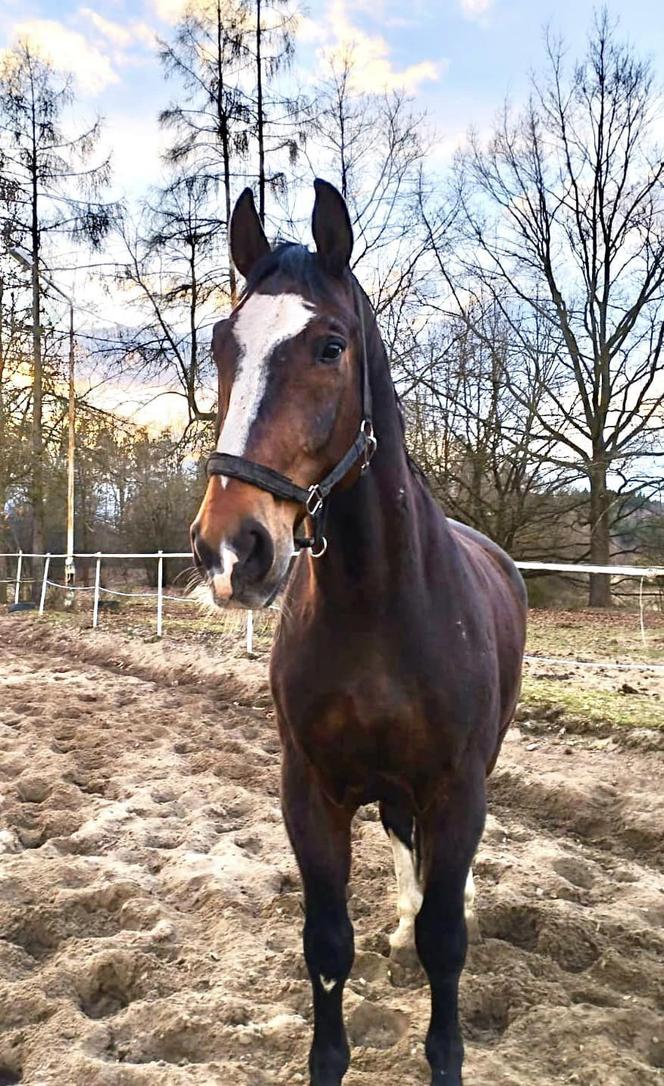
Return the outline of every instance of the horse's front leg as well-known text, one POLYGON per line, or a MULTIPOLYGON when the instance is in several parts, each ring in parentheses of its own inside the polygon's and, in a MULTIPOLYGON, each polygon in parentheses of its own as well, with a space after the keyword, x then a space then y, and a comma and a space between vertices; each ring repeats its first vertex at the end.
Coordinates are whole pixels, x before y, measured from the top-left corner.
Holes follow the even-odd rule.
POLYGON ((354 956, 353 929, 347 912, 346 891, 350 868, 350 826, 352 814, 331 803, 320 790, 313 771, 301 754, 285 745, 282 775, 282 804, 286 826, 298 863, 303 881, 305 902, 304 953, 313 991, 314 1033, 309 1062, 311 1086, 339 1086, 348 1067, 350 1054, 343 1021, 342 1005, 344 984, 350 972, 354 956))
POLYGON ((483 770, 465 773, 463 778, 446 781, 439 800, 432 805, 420 822, 424 889, 422 905, 415 923, 416 944, 419 956, 429 979, 431 991, 431 1018, 426 1040, 426 1054, 432 1070, 432 1086, 462 1086, 463 1045, 458 1018, 458 992, 460 975, 465 961, 468 940, 464 912, 464 893, 472 860, 483 830, 485 815, 485 779, 483 770))

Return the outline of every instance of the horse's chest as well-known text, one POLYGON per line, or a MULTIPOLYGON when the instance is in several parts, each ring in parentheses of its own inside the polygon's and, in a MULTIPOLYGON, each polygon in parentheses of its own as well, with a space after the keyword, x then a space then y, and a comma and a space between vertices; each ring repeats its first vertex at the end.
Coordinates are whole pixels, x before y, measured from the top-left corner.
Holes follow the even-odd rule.
POLYGON ((440 768, 453 757, 458 729, 449 726, 457 714, 448 684, 433 687, 413 675, 408 676, 377 661, 360 669, 328 673, 322 659, 317 667, 309 673, 294 669, 281 676, 275 691, 283 722, 294 740, 323 774, 362 786, 363 782, 405 776, 415 779, 436 763, 440 768))
POLYGON ((495 701, 496 684, 493 666, 481 640, 462 637, 455 625, 445 643, 426 636, 416 627, 396 628, 386 622, 385 628, 373 629, 368 637, 355 630, 343 638, 313 636, 300 640, 295 652, 293 642, 280 641, 272 658, 272 683, 282 728, 329 783, 334 795, 355 794, 381 796, 385 781, 398 780, 414 793, 422 794, 430 782, 459 764, 471 744, 487 747, 486 758, 494 748, 497 715, 495 701))

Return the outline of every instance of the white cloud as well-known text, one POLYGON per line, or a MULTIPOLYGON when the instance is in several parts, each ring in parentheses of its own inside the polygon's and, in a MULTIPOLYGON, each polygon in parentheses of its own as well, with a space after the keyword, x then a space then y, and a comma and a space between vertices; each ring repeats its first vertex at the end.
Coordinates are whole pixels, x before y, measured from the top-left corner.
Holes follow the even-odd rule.
MULTIPOLYGON (((390 44, 383 36, 366 32, 353 24, 347 10, 347 0, 330 0, 323 15, 315 18, 304 16, 298 17, 296 35, 301 44, 318 46, 319 57, 330 60, 353 55, 353 81, 357 91, 376 91, 402 89, 412 93, 424 82, 437 80, 447 64, 444 60, 425 59, 417 63, 400 68, 394 63, 390 44)), ((177 22, 189 0, 151 0, 153 10, 161 20, 171 23, 177 22)), ((210 5, 211 0, 193 0, 202 9, 210 5)), ((470 3, 488 3, 490 0, 463 0, 470 3)), ((363 7, 368 8, 370 0, 364 0, 363 7)), ((376 0, 380 8, 381 0, 376 0)))
POLYGON ((126 47, 132 43, 132 35, 127 27, 113 21, 107 19, 92 9, 87 7, 80 8, 80 14, 91 22, 94 27, 102 36, 106 38, 113 44, 119 47, 126 47))
POLYGON ((188 0, 152 0, 151 5, 155 13, 159 19, 172 25, 176 24, 180 19, 189 5, 188 0))
MULTIPOLYGON (((423 82, 438 80, 447 63, 443 60, 425 59, 417 63, 401 68, 395 66, 391 53, 391 46, 382 36, 370 34, 353 25, 346 10, 346 0, 333 0, 327 10, 325 20, 325 40, 332 40, 333 44, 323 47, 319 51, 321 56, 329 61, 352 57, 352 79, 356 90, 368 92, 401 89, 413 94, 423 82)), ((309 40, 315 40, 310 27, 306 27, 305 34, 309 34, 309 40)))
POLYGON ((113 178, 118 189, 117 195, 123 197, 137 197, 144 193, 150 184, 158 184, 161 174, 161 156, 165 151, 168 141, 167 134, 157 124, 152 110, 145 112, 137 111, 136 115, 113 113, 107 115, 102 135, 104 152, 111 154, 113 178))
POLYGON ((307 16, 303 16, 298 20, 297 33, 297 38, 304 44, 318 44, 324 42, 328 35, 327 31, 322 23, 307 16))
POLYGON ((460 4, 463 15, 469 20, 478 21, 482 21, 487 15, 493 4, 494 0, 460 0, 460 4))
POLYGON ((135 21, 130 24, 130 29, 134 40, 151 49, 157 48, 157 35, 153 29, 145 22, 135 21))
POLYGON ((17 24, 12 29, 13 41, 25 41, 38 53, 50 61, 56 69, 70 73, 74 76, 82 90, 92 94, 97 94, 109 85, 118 81, 118 77, 114 70, 109 58, 82 35, 53 20, 34 19, 17 24))
MULTIPOLYGON (((158 19, 174 26, 186 12, 202 13, 208 15, 211 19, 216 20, 217 0, 150 0, 151 7, 158 19)), ((284 8, 278 9, 267 7, 263 9, 261 19, 263 26, 269 28, 271 24, 277 26, 281 24, 284 14, 297 14, 297 0, 293 0, 284 8)), ((255 19, 255 15, 249 7, 240 0, 222 0, 222 15, 225 7, 232 13, 235 19, 244 19, 248 26, 253 27, 255 19)))
POLYGON ((157 37, 155 32, 146 22, 134 20, 124 24, 107 19, 94 10, 88 7, 81 7, 78 14, 89 21, 97 32, 101 36, 116 49, 114 56, 115 62, 120 65, 128 63, 127 50, 138 44, 153 50, 157 47, 157 37))
POLYGON ((179 19, 184 9, 184 3, 180 0, 153 0, 151 6, 158 19, 169 24, 175 24, 179 19))

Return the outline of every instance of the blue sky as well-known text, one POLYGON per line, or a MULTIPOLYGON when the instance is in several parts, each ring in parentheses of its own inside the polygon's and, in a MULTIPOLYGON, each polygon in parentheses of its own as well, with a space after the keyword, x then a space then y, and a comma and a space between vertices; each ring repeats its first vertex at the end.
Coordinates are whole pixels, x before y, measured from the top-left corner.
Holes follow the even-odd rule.
MULTIPOLYGON (((296 75, 305 85, 321 67, 324 52, 354 43, 358 68, 367 88, 406 87, 418 108, 425 108, 437 135, 432 147, 432 166, 443 171, 471 125, 484 134, 507 94, 517 106, 528 93, 528 71, 541 66, 543 58, 543 27, 548 23, 566 38, 572 59, 582 54, 595 6, 590 0, 309 0, 298 36, 296 75)), ((100 114, 105 120, 105 147, 113 156, 115 197, 132 201, 162 179, 159 155, 164 143, 155 118, 174 92, 164 80, 156 53, 157 37, 169 38, 184 0, 0 0, 0 48, 10 46, 20 34, 49 55, 56 66, 73 75, 77 94, 76 109, 85 118, 100 114)), ((660 0, 615 0, 610 9, 638 51, 652 57, 656 73, 664 68, 664 25, 660 0)), ((90 278, 73 254, 60 251, 63 266, 51 265, 82 308, 79 319, 90 321, 90 304, 96 309, 100 323, 129 319, 120 299, 101 293, 96 280, 90 278)), ((113 409, 128 396, 122 388, 103 404, 113 409)), ((158 399, 159 425, 163 423, 164 400, 158 399)), ((141 385, 141 403, 148 393, 141 385)))
MULTIPOLYGON (((309 0, 298 44, 299 76, 305 80, 315 71, 321 51, 354 39, 370 86, 383 80, 394 87, 403 84, 427 110, 439 136, 435 155, 443 165, 470 125, 485 131, 506 94, 517 104, 526 95, 528 70, 541 64, 543 27, 549 23, 566 37, 573 57, 581 53, 595 5, 585 0, 321 0, 309 0)), ((76 75, 80 110, 106 117, 108 147, 114 151, 117 192, 136 195, 151 181, 158 181, 160 140, 155 121, 157 111, 167 103, 172 90, 163 81, 155 50, 155 36, 168 37, 183 0, 90 0, 89 4, 66 0, 2 0, 0 15, 0 45, 9 46, 19 33, 27 34, 51 55, 56 64, 76 75)), ((624 0, 609 7, 635 46, 652 57, 657 70, 664 62, 664 22, 660 0, 624 0)))

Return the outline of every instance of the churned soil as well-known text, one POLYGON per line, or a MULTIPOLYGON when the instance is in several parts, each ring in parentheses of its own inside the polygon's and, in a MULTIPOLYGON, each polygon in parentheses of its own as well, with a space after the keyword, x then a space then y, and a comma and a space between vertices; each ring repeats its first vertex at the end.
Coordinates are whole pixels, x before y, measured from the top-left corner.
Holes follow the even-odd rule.
MULTIPOLYGON (((312 1007, 299 944, 302 918, 299 882, 279 815, 279 746, 264 662, 218 657, 204 645, 150 644, 99 631, 69 629, 24 615, 6 615, 0 623, 0 1082, 47 1086, 276 1086, 305 1082, 312 1007)), ((468 1086, 653 1086, 664 1078, 664 912, 662 752, 603 735, 569 737, 559 719, 553 731, 512 728, 491 784, 489 822, 475 867, 481 939, 470 949, 461 998, 468 1086)), ((391 852, 372 806, 356 818, 350 906, 356 929, 357 959, 347 988, 346 1015, 353 1052, 347 1086, 408 1086, 429 1082, 423 1051, 429 992, 420 979, 392 976, 386 951, 395 916, 391 852)))

